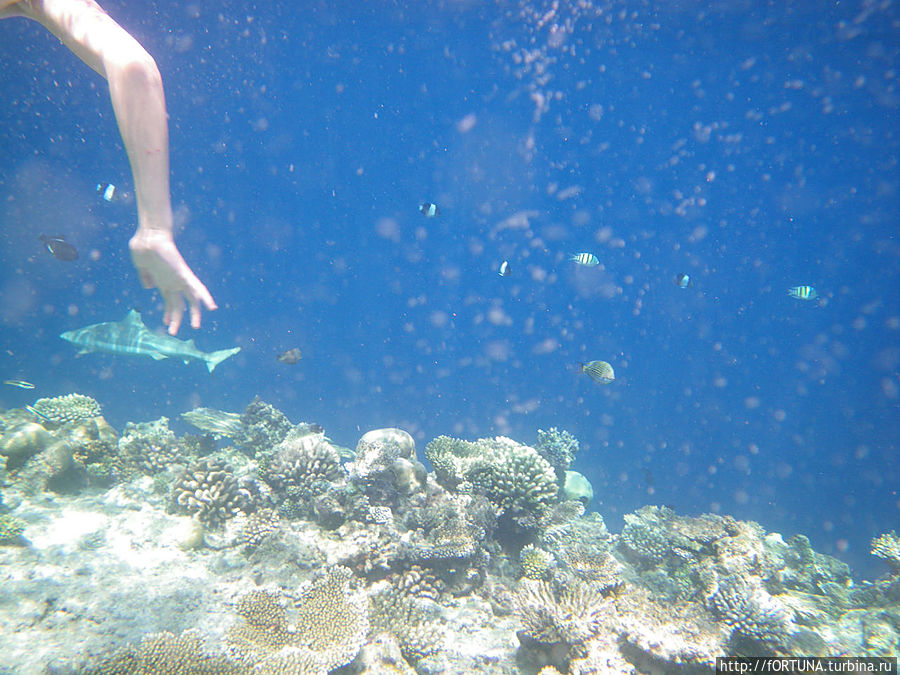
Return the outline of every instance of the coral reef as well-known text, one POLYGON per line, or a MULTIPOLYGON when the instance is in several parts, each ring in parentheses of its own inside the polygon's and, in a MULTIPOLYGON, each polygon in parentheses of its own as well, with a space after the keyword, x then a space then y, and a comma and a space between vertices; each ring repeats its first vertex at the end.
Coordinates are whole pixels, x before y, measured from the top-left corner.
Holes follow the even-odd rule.
POLYGON ((358 442, 354 461, 347 465, 350 480, 364 491, 373 505, 398 505, 402 499, 422 490, 426 482, 426 468, 416 457, 415 440, 406 432, 400 429, 386 428, 367 432, 358 442))
POLYGON ((605 615, 614 611, 612 602, 606 598, 599 588, 583 582, 564 585, 528 579, 523 579, 519 583, 514 599, 515 610, 522 625, 521 635, 544 644, 562 644, 572 647, 581 646, 600 631, 605 615))
POLYGON ((352 573, 344 567, 335 566, 325 570, 322 575, 305 585, 294 598, 294 606, 290 611, 286 606, 286 598, 267 591, 254 591, 241 598, 236 606, 236 611, 245 620, 229 628, 227 639, 232 651, 246 661, 258 663, 273 663, 288 654, 291 661, 299 660, 307 667, 318 665, 327 672, 352 661, 364 643, 369 627, 367 600, 365 594, 351 589, 352 573))
POLYGON ((533 580, 539 580, 546 579, 557 562, 552 554, 531 544, 524 546, 520 553, 520 562, 523 577, 533 580))
POLYGON ((250 500, 250 494, 246 489, 240 487, 230 466, 217 458, 205 458, 196 461, 183 471, 172 488, 171 501, 177 510, 188 513, 208 527, 215 528, 223 526, 227 520, 233 517, 247 506, 250 500))
POLYGON ((546 431, 539 429, 537 433, 537 441, 534 447, 537 452, 551 464, 560 480, 561 484, 579 449, 579 442, 572 434, 564 430, 559 430, 555 426, 546 431))
POLYGON ((871 554, 886 560, 895 574, 900 574, 900 539, 894 530, 890 532, 882 534, 872 540, 871 545, 871 554))
POLYGON ((283 413, 261 399, 257 396, 246 408, 241 417, 241 430, 232 437, 236 446, 252 457, 258 452, 270 449, 284 440, 292 429, 293 425, 283 413))
POLYGON ((764 590, 760 581, 756 578, 748 578, 735 575, 731 575, 719 580, 716 589, 708 599, 709 605, 725 623, 741 636, 776 645, 783 644, 792 631, 792 623, 787 610, 782 604, 764 590))
POLYGON ((133 466, 143 474, 152 475, 165 470, 174 464, 184 463, 187 455, 177 441, 174 433, 169 429, 168 418, 162 417, 157 420, 138 424, 128 422, 118 441, 118 453, 127 466, 133 466))
POLYGON ((313 492, 313 486, 317 481, 334 482, 344 479, 344 473, 337 450, 326 440, 321 432, 315 433, 299 428, 291 430, 281 442, 276 445, 271 456, 267 461, 263 478, 275 490, 283 491, 289 488, 297 488, 302 496, 310 496, 313 492))
POLYGON ((439 620, 439 606, 429 599, 410 595, 402 589, 383 582, 373 586, 369 596, 370 617, 372 622, 371 631, 373 635, 388 633, 394 636, 398 642, 403 656, 410 661, 415 662, 439 651, 445 636, 444 630, 439 620))
POLYGON ((26 409, 43 421, 56 424, 63 424, 102 416, 101 407, 96 400, 88 396, 75 393, 52 398, 41 398, 26 409))
POLYGON ((18 544, 21 540, 21 536, 25 529, 26 525, 25 521, 8 514, 2 514, 0 517, 0 545, 7 545, 18 544))
POLYGON ((556 501, 558 493, 555 474, 552 466, 532 448, 503 437, 469 442, 442 436, 433 440, 426 448, 426 456, 434 467, 438 482, 452 492, 467 489, 482 493, 514 522, 526 524, 525 518, 532 521, 556 501))
POLYGON ((194 632, 185 632, 178 636, 168 632, 146 636, 137 646, 127 648, 105 660, 94 668, 88 670, 87 675, 175 675, 243 675, 247 669, 224 657, 205 654, 202 648, 200 637, 194 632))

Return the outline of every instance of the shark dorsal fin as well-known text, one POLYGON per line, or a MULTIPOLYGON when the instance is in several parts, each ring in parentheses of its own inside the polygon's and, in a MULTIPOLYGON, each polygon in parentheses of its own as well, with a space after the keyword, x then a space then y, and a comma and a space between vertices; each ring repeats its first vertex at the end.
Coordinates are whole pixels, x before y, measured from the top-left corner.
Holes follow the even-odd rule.
POLYGON ((190 339, 185 342, 186 347, 193 349, 197 349, 193 338, 190 339))
POLYGON ((133 309, 128 312, 125 318, 125 322, 131 323, 143 326, 140 313, 133 309))

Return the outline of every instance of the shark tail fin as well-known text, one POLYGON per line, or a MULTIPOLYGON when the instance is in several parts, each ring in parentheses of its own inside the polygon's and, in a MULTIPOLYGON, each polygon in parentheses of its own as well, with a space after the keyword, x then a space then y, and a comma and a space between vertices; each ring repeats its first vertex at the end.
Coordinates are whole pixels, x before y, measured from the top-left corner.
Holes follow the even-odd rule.
POLYGON ((233 355, 241 351, 241 347, 237 347, 233 348, 220 350, 206 354, 204 358, 209 372, 212 373, 218 364, 233 355))

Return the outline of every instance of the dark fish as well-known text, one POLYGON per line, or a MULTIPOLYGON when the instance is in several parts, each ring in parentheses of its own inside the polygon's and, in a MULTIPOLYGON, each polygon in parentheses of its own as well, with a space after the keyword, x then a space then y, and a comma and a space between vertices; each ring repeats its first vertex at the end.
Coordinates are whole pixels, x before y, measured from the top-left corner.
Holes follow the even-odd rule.
POLYGON ((675 276, 674 282, 679 288, 684 289, 692 286, 692 278, 687 273, 681 273, 675 276))
POLYGON ((50 253, 56 258, 63 261, 73 261, 78 259, 78 253, 76 248, 67 241, 63 235, 56 235, 50 236, 41 234, 39 239, 45 246, 50 253))
POLYGON ((277 358, 279 362, 291 365, 295 364, 302 359, 302 353, 300 349, 296 348, 292 348, 280 354, 277 358))
POLYGON ((440 210, 436 205, 432 203, 427 202, 420 205, 419 209, 422 214, 429 218, 435 217, 440 215, 440 210))

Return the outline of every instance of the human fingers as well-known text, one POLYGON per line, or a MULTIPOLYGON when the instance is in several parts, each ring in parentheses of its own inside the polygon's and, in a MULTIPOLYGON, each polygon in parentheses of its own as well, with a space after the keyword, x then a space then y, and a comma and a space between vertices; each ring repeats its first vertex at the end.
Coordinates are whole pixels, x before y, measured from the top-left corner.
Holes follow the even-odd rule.
POLYGON ((180 294, 176 291, 166 296, 165 302, 166 308, 164 318, 164 322, 168 327, 168 333, 173 336, 177 334, 180 327, 184 311, 184 304, 180 294))

